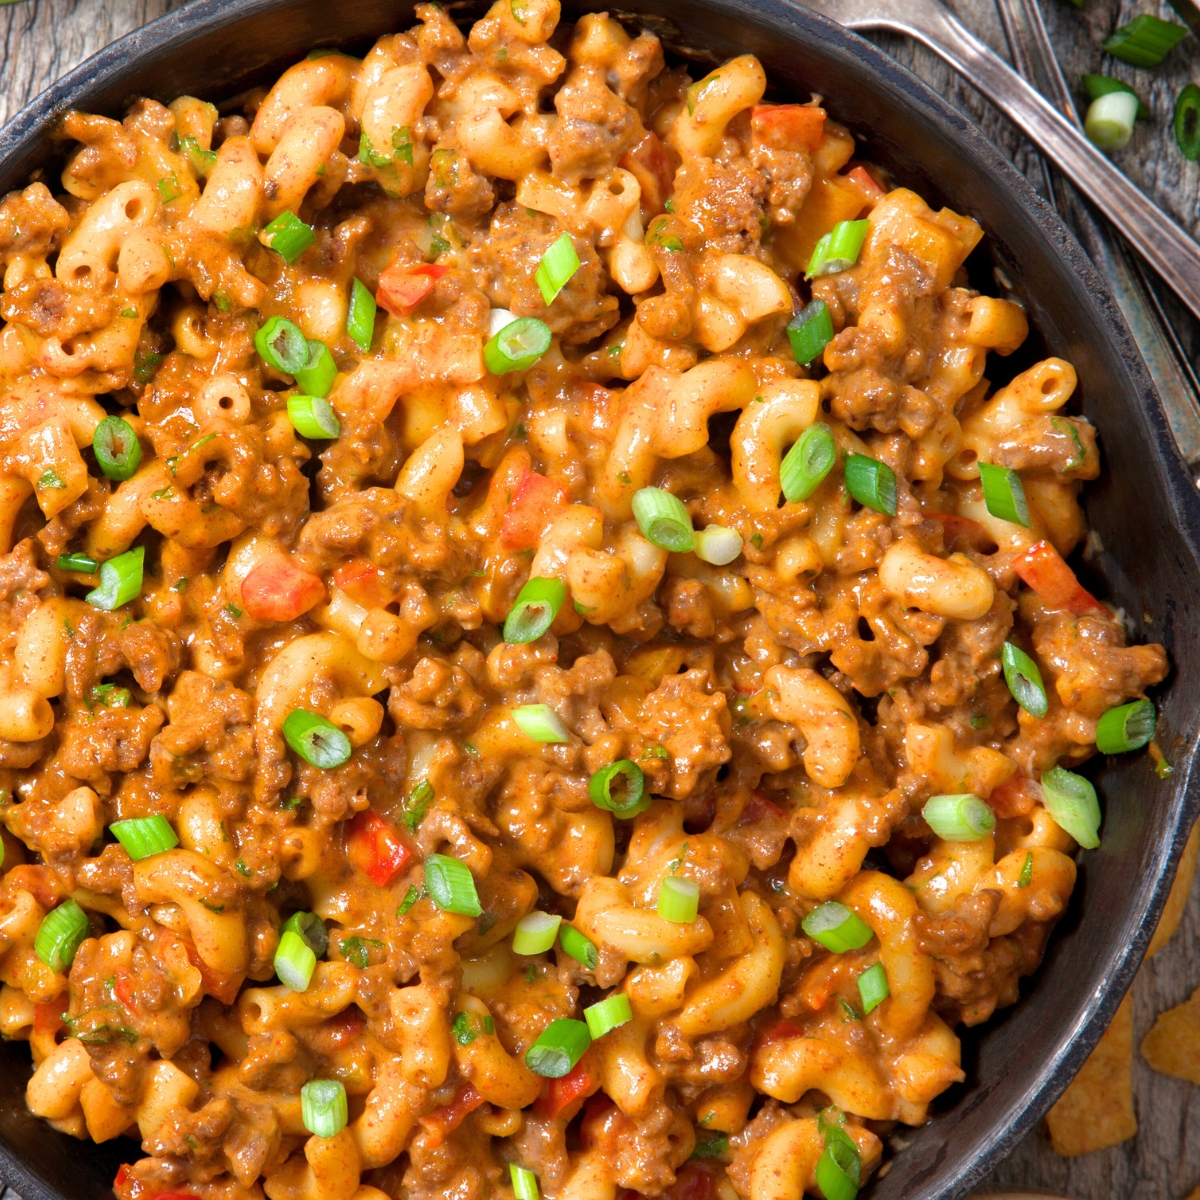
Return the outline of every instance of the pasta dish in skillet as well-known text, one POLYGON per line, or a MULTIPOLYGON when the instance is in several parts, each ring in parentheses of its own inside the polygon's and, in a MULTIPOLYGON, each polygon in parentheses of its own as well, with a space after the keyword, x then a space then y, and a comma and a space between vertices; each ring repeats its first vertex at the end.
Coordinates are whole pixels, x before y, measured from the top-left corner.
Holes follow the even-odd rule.
POLYGON ((465 36, 437 4, 419 4, 415 29, 379 40, 362 59, 322 49, 221 110, 199 98, 136 102, 123 121, 72 111, 61 120, 67 167, 1 203, 0 662, 0 1033, 31 1043, 30 1110, 64 1133, 101 1142, 129 1134, 144 1151, 114 1181, 119 1200, 636 1199, 854 1200, 895 1124, 921 1125, 935 1097, 963 1078, 957 1033, 1016 1000, 1075 884, 1075 849, 1099 845, 1101 810, 1081 762, 1151 742, 1162 647, 1127 645, 1121 617, 1086 591, 1063 559, 1087 537, 1077 493, 1100 469, 1094 428, 1066 410, 1077 375, 1061 358, 1004 370, 1029 331, 1020 305, 973 291, 962 265, 983 234, 977 223, 888 183, 820 104, 766 104, 763 67, 744 55, 698 79, 665 64, 659 40, 598 13, 561 27, 557 0, 500 0, 465 36))

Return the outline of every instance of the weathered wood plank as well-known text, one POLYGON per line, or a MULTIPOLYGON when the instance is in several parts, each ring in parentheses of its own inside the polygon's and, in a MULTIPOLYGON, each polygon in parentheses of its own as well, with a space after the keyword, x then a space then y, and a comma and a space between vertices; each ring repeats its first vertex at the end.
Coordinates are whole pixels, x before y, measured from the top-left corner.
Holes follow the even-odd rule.
MULTIPOLYGON (((1075 1160, 1061 1160, 1052 1152, 1044 1132, 1036 1130, 994 1174, 988 1184, 1059 1191, 1082 1200, 1181 1200, 1200 1180, 1200 1088, 1155 1074, 1139 1058, 1135 1063, 1135 1084, 1141 1130, 1136 1142, 1075 1160)), ((1200 237, 1200 167, 1186 162, 1176 149, 1170 131, 1175 96, 1200 62, 1194 42, 1183 44, 1160 69, 1145 72, 1121 64, 1101 53, 1100 43, 1116 24, 1150 8, 1143 0, 1090 0, 1082 12, 1061 0, 1044 0, 1044 14, 1069 82, 1074 84, 1084 72, 1115 74, 1135 87, 1153 111, 1153 122, 1140 124, 1130 147, 1116 155, 1117 164, 1179 222, 1200 237)), ((183 4, 187 0, 28 0, 0 10, 0 121, 8 118, 43 88, 111 40, 183 4)), ((1184 999, 1200 981, 1200 887, 1194 893, 1176 938, 1140 976, 1135 993, 1138 1036, 1147 1030, 1157 1012, 1184 999)), ((898 38, 879 37, 880 44, 981 125, 988 137, 1039 185, 1036 159, 1018 132, 970 87, 927 51, 898 38)), ((1007 58, 1003 34, 991 0, 953 0, 956 11, 976 33, 1007 58)), ((1200 338, 1193 323, 1183 327, 1200 357, 1200 338)), ((1171 18, 1171 10, 1164 4, 1160 15, 1171 18)))

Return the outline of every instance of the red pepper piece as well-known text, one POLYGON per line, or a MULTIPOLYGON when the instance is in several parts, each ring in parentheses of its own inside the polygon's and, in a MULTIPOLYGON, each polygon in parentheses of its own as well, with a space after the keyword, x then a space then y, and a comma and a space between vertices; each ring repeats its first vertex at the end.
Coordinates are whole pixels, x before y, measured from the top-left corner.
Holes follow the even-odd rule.
POLYGON ((567 506, 568 490, 565 482, 550 479, 531 470, 522 479, 513 494, 512 501, 504 515, 501 533, 501 542, 507 549, 518 550, 534 549, 544 534, 567 506))
POLYGON ((380 887, 386 887, 405 867, 413 856, 411 849, 396 827, 373 811, 366 810, 357 814, 347 825, 347 850, 352 862, 380 887))
POLYGON ((1065 609, 1077 616, 1093 613, 1108 616, 1108 610, 1080 584, 1073 571, 1054 547, 1046 539, 1036 543, 1013 561, 1013 568, 1017 574, 1039 597, 1050 609, 1065 609))
POLYGON ((319 576, 296 565, 282 556, 273 556, 260 562, 246 575, 241 588, 243 607, 248 616, 256 620, 280 622, 290 622, 326 599, 325 585, 319 576))
POLYGON ((823 135, 826 114, 823 109, 809 105, 775 105, 759 104, 751 109, 751 126, 754 137, 758 143, 772 148, 798 151, 815 152, 819 146, 823 135))

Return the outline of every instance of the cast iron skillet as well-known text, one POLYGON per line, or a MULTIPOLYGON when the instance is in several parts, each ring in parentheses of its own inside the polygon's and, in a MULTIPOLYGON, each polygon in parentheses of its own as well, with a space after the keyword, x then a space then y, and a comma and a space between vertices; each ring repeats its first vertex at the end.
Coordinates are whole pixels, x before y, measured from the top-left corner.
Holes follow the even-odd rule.
MULTIPOLYGON (((1144 754, 1096 764, 1107 813, 1100 850, 1083 856, 1076 897, 1020 1003, 964 1038, 965 1085, 945 1094, 928 1126, 905 1134, 907 1146, 869 1193, 876 1200, 954 1200, 965 1195, 1043 1115, 1091 1049, 1136 971, 1166 893, 1174 864, 1200 800, 1193 778, 1200 711, 1200 504, 1172 440, 1164 413, 1122 319, 1084 255, 1058 218, 974 127, 904 69, 862 39, 786 0, 630 0, 630 10, 611 10, 660 34, 673 51, 704 63, 751 51, 761 59, 779 98, 823 94, 830 112, 867 142, 866 153, 935 204, 944 203, 979 220, 988 235, 971 260, 980 287, 992 292, 1006 278, 1027 307, 1035 333, 1027 350, 991 374, 1000 380, 1046 352, 1063 356, 1078 367, 1082 409, 1099 427, 1106 471, 1087 491, 1087 517, 1104 545, 1084 575, 1100 593, 1122 607, 1142 638, 1166 643, 1175 669, 1161 695, 1159 741, 1175 768, 1168 781, 1157 780, 1144 754)), ((0 132, 0 193, 26 185, 32 172, 44 169, 53 188, 60 151, 51 138, 56 115, 71 107, 120 117, 129 101, 144 94, 165 102, 186 92, 217 101, 265 80, 317 45, 364 49, 376 35, 412 25, 412 0, 195 0, 190 5, 116 42, 56 84, 0 132)), ((126 1138, 98 1147, 65 1138, 27 1115, 22 1099, 29 1059, 24 1046, 0 1047, 0 1175, 28 1200, 91 1200, 105 1196, 120 1161, 138 1156, 126 1138)), ((602 4, 564 0, 564 21, 602 4)), ((483 10, 469 3, 453 6, 464 24, 483 10)))

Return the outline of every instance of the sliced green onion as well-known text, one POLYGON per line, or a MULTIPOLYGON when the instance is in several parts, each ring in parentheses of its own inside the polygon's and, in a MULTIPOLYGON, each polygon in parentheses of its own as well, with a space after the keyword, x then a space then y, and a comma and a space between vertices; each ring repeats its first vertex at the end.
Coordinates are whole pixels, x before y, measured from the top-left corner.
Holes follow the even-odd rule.
POLYGON ((614 993, 603 1000, 584 1009, 584 1018, 592 1039, 597 1040, 612 1030, 632 1020, 632 1011, 628 996, 623 993, 614 993))
MULTIPOLYGON (((1082 76, 1082 81, 1090 99, 1094 101, 1102 96, 1116 92, 1126 92, 1134 95, 1138 94, 1126 83, 1110 76, 1086 74, 1082 76)), ((1137 118, 1143 120, 1151 118, 1151 112, 1139 98, 1137 118)))
POLYGON ((780 483, 786 499, 792 503, 803 501, 810 497, 825 479, 835 462, 837 455, 836 445, 830 428, 822 422, 817 422, 807 428, 789 450, 780 467, 780 483))
POLYGON ((1096 725, 1095 743, 1098 750, 1105 754, 1115 754, 1133 751, 1144 747, 1154 735, 1157 716, 1155 706, 1151 701, 1143 699, 1111 709, 1103 714, 1096 725))
POLYGON ((510 1175, 513 1193, 516 1200, 539 1200, 539 1192, 537 1176, 534 1172, 510 1162, 510 1175))
POLYGON ((487 342, 484 348, 484 358, 488 371, 495 375, 502 375, 515 371, 525 370, 533 365, 549 350, 552 340, 551 329, 543 322, 531 316, 510 321, 487 342))
POLYGON ((85 599, 91 605, 105 611, 112 611, 138 597, 142 591, 145 548, 137 547, 101 564, 100 569, 100 586, 87 593, 85 599))
POLYGON ((1200 88, 1194 83, 1188 83, 1181 91, 1177 100, 1174 113, 1174 133, 1180 151, 1188 161, 1197 161, 1200 157, 1200 88))
POLYGON ((807 366, 820 356, 834 335, 831 315, 824 300, 815 299, 793 316, 786 329, 795 360, 799 365, 807 366))
POLYGON ((1014 470, 988 463, 978 462, 987 511, 994 517, 1029 528, 1031 523, 1028 505, 1020 475, 1014 470))
POLYGON ((217 154, 211 150, 204 149, 196 138, 191 136, 184 136, 179 138, 180 146, 197 176, 205 178, 210 174, 217 161, 217 154))
POLYGON ((292 932, 297 933, 317 958, 323 957, 328 950, 329 942, 328 930, 323 920, 316 913, 301 911, 293 914, 287 919, 282 927, 283 932, 292 932))
POLYGON ((703 1140, 697 1139, 696 1143, 690 1157, 694 1159, 709 1159, 723 1157, 728 1151, 729 1138, 725 1133, 703 1140))
POLYGON ((1018 888, 1026 888, 1030 886, 1032 881, 1033 865, 1033 856, 1031 850, 1027 852, 1020 871, 1017 884, 1018 888))
POLYGON ((1132 136, 1138 108, 1138 100, 1135 94, 1118 91, 1113 91, 1095 100, 1089 105, 1084 122, 1085 133, 1091 142, 1102 150, 1112 150, 1125 148, 1132 136))
POLYGON ((687 553, 695 548, 695 535, 691 520, 686 508, 678 498, 669 492, 657 487, 644 487, 635 492, 632 503, 633 514, 642 533, 652 544, 675 553, 687 553))
POLYGON ((863 1007, 863 1016, 867 1015, 882 1003, 890 994, 886 970, 881 962, 876 962, 858 977, 857 984, 863 1007))
POLYGON ((370 291, 356 276, 352 281, 350 299, 346 323, 346 331, 348 335, 363 352, 369 351, 373 337, 377 305, 374 295, 370 291))
POLYGON ((98 464, 106 477, 119 481, 124 481, 132 477, 141 461, 142 455, 140 443, 132 425, 121 417, 109 416, 99 422, 94 433, 92 447, 98 464))
POLYGON ((709 564, 723 566, 732 562, 742 552, 743 540, 738 531, 716 525, 709 525, 704 530, 695 532, 695 553, 698 558, 709 564))
POLYGON ((814 249, 805 277, 809 279, 844 271, 855 265, 870 227, 870 220, 842 221, 820 239, 814 249))
POLYGON ((293 751, 311 765, 326 770, 342 766, 352 755, 352 746, 345 732, 322 716, 305 709, 295 709, 285 718, 282 728, 284 738, 293 751))
POLYGON ((348 1120, 348 1107, 346 1091, 342 1082, 335 1080, 311 1080, 301 1088, 302 1116, 304 1127, 313 1135, 325 1138, 336 1136, 346 1125, 348 1120))
POLYGON ((816 1167, 817 1184, 826 1200, 855 1200, 861 1180, 861 1159, 856 1144, 839 1125, 825 1129, 825 1147, 816 1167))
POLYGON ((524 585, 506 619, 503 628, 503 638, 506 643, 520 644, 534 642, 548 631, 566 598, 567 588, 561 580, 555 578, 533 577, 524 585))
POLYGON ((1005 642, 1002 651, 1002 663, 1005 680, 1010 692, 1021 708, 1038 718, 1046 717, 1048 709, 1048 699, 1039 669, 1031 657, 1013 643, 1005 642))
POLYGON ((308 346, 308 359, 305 367, 295 373, 296 383, 303 393, 315 397, 323 397, 327 396, 337 375, 337 367, 331 353, 326 345, 319 341, 309 341, 308 346))
POLYGON ((559 929, 559 943, 565 953, 576 960, 589 970, 594 970, 598 962, 598 953, 595 944, 572 926, 565 923, 559 929))
POLYGON ((255 346, 262 359, 275 369, 285 374, 294 376, 308 365, 310 353, 309 344, 300 328, 292 322, 278 316, 272 316, 255 334, 255 346))
POLYGON ((996 822, 994 814, 989 806, 972 793, 936 795, 927 801, 922 810, 922 816, 938 838, 952 842, 972 842, 982 840, 994 830, 996 822))
POLYGON ((336 438, 340 436, 341 428, 340 423, 329 401, 322 397, 303 395, 293 395, 287 399, 287 411, 293 427, 301 436, 316 440, 336 438))
POLYGON ((265 226, 259 235, 259 240, 264 246, 277 253, 289 264, 293 264, 301 254, 316 241, 313 229, 292 212, 286 209, 265 226))
POLYGON ((67 900, 47 914, 41 923, 35 936, 34 949, 39 958, 56 973, 65 972, 70 966, 80 945, 91 933, 90 921, 75 900, 67 900))
POLYGON ((1171 49, 1188 34, 1187 28, 1174 22, 1169 22, 1148 14, 1142 14, 1130 22, 1121 26, 1102 43, 1102 49, 1124 62, 1139 67, 1156 67, 1171 49))
POLYGON ((644 772, 631 760, 621 759, 595 772, 589 782, 589 795, 593 803, 598 807, 612 812, 619 816, 631 815, 633 810, 639 808, 644 795, 644 772))
POLYGON ((805 934, 833 953, 843 953, 861 948, 873 937, 872 931, 851 909, 837 901, 829 901, 812 910, 801 922, 805 934))
POLYGON ((179 845, 178 837, 166 817, 158 814, 148 817, 128 819, 111 824, 109 828, 134 862, 172 849, 179 845))
POLYGON ((560 1078, 569 1074, 592 1043, 586 1023, 572 1019, 557 1019, 551 1022, 526 1052, 525 1061, 530 1070, 544 1078, 560 1078))
POLYGON ((1044 774, 1041 780, 1045 807, 1054 821, 1085 849, 1095 849, 1100 845, 1099 830, 1101 815, 1096 791, 1090 780, 1057 766, 1044 774))
POLYGON ((477 918, 483 914, 473 877, 469 868, 459 860, 440 854, 430 854, 425 861, 425 885, 435 904, 444 911, 477 918))
POLYGON ((565 285, 579 269, 581 264, 570 235, 564 232, 546 251, 540 261, 536 273, 536 279, 546 305, 550 305, 565 285))
POLYGON ((316 967, 317 957, 313 951, 299 934, 286 929, 281 935, 274 958, 274 967, 276 975, 284 985, 294 992, 301 993, 307 990, 316 967))
POLYGON ((845 463, 845 484, 851 496, 865 506, 888 516, 895 516, 897 511, 897 496, 896 477, 890 466, 878 460, 859 454, 848 454, 845 463))
POLYGON ((56 565, 59 570, 78 572, 88 574, 95 574, 99 568, 99 562, 82 553, 64 553, 59 556, 56 565))
POLYGON ((532 704, 515 707, 512 711, 513 716, 520 729, 529 737, 536 741, 549 744, 569 742, 571 735, 554 710, 545 704, 532 704))
POLYGON ((662 880, 657 902, 658 915, 673 923, 684 924, 697 920, 700 890, 697 882, 671 875, 662 880))
POLYGON ((89 701, 101 704, 110 708, 128 708, 132 698, 130 690, 113 684, 93 685, 90 690, 89 701))
POLYGON ((551 949, 556 941, 562 920, 561 916, 538 911, 534 911, 526 915, 518 922, 513 938, 512 947, 514 952, 521 955, 534 955, 543 953, 551 949))

